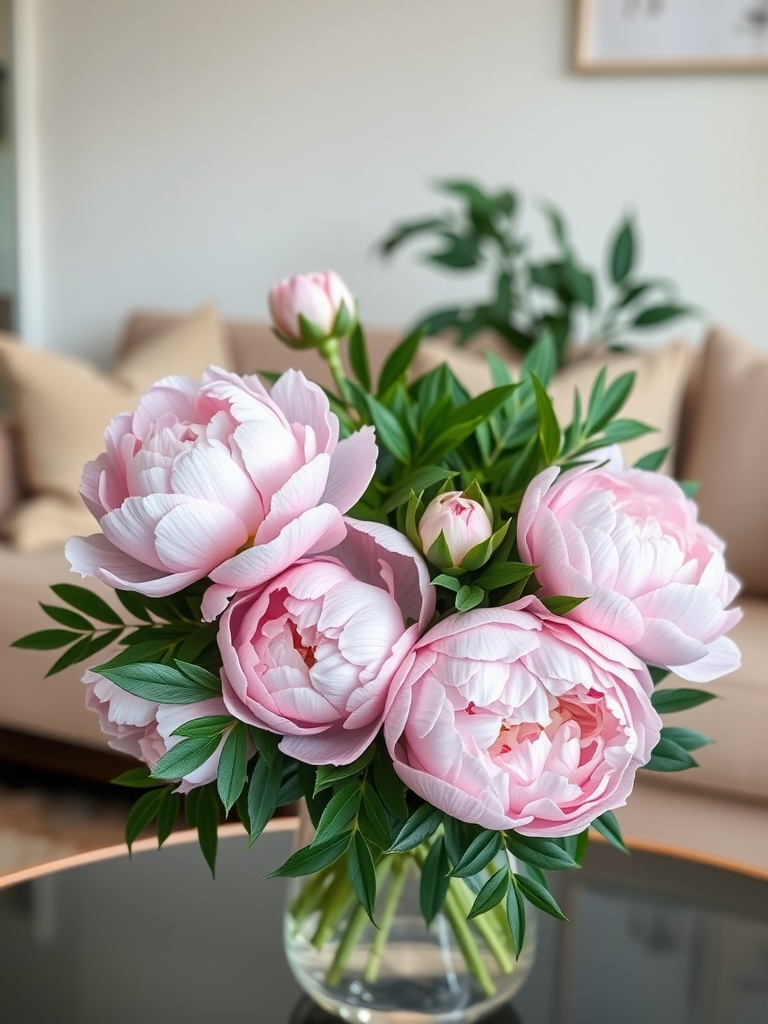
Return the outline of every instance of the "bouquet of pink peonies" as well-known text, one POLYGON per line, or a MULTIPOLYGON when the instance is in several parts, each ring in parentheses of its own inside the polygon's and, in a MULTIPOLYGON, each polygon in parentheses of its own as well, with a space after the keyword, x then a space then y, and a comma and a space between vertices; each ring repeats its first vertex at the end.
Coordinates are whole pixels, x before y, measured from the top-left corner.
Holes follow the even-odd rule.
POLYGON ((633 384, 629 373, 609 383, 602 371, 584 405, 576 393, 572 423, 560 427, 546 389, 556 362, 553 341, 544 335, 528 352, 518 380, 490 353, 495 387, 472 399, 445 364, 412 381, 410 371, 420 336, 408 336, 389 356, 374 383, 354 302, 340 278, 330 272, 284 281, 269 296, 276 334, 291 347, 315 347, 331 368, 336 391, 326 391, 299 372, 243 377, 212 367, 200 382, 169 376, 149 388, 134 412, 115 417, 106 430, 106 451, 84 469, 80 491, 101 532, 71 539, 65 549, 73 571, 113 587, 130 622, 90 590, 65 584, 52 589, 69 607, 43 606, 58 625, 17 642, 31 648, 67 647, 52 672, 112 647, 109 658, 85 673, 86 699, 114 746, 144 763, 115 781, 144 790, 126 824, 129 844, 154 820, 160 844, 172 830, 181 803, 213 868, 218 822, 236 813, 253 843, 279 807, 303 799, 316 832, 275 874, 308 879, 291 906, 296 928, 309 921, 317 947, 352 906, 352 920, 328 972, 337 979, 366 915, 379 924, 378 952, 392 923, 399 863, 417 864, 421 910, 428 924, 444 910, 475 981, 486 994, 494 990, 477 948, 484 944, 511 971, 523 945, 526 903, 561 917, 544 872, 577 867, 592 827, 621 848, 614 809, 626 803, 639 768, 673 772, 695 765, 690 752, 708 741, 692 729, 662 728, 659 713, 685 710, 713 696, 693 687, 653 689, 667 673, 704 683, 737 667, 740 655, 726 634, 741 614, 730 607, 739 586, 725 567, 722 542, 702 524, 685 488, 659 472, 666 450, 625 468, 615 445, 651 428, 617 416, 633 384), (376 896, 387 891, 381 916, 376 896))

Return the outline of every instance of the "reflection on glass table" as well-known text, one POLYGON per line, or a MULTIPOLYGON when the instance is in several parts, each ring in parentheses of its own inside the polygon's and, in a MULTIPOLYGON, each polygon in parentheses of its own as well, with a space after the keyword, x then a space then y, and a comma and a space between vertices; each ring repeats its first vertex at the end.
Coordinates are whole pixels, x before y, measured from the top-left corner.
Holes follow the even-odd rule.
MULTIPOLYGON (((129 859, 123 852, 0 888, 0 1019, 6 1024, 109 1024, 248 1021, 263 1024, 329 1024, 330 1018, 304 999, 285 962, 282 946, 283 881, 264 878, 291 852, 292 819, 283 819, 249 851, 242 832, 229 826, 222 831, 216 881, 212 881, 196 845, 181 834, 162 850, 146 848, 129 859)), ((555 888, 569 920, 566 924, 540 916, 539 948, 534 972, 513 1003, 489 1019, 490 1024, 764 1024, 768 1019, 768 880, 685 860, 668 853, 637 850, 628 858, 602 843, 594 843, 582 870, 557 876, 555 888)))

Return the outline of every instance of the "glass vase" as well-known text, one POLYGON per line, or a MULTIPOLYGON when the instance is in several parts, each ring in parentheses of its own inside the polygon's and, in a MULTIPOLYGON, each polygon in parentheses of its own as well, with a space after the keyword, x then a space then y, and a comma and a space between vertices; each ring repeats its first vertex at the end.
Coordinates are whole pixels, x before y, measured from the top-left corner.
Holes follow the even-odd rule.
MULTIPOLYGON (((384 854, 377 865, 378 892, 374 926, 356 901, 347 878, 344 859, 316 874, 290 880, 284 923, 285 948, 290 969, 305 992, 320 1006, 344 1020, 366 1024, 416 1024, 475 1021, 510 999, 530 974, 535 950, 535 917, 529 917, 523 951, 517 960, 503 904, 468 922, 467 917, 476 893, 464 879, 451 878, 444 906, 428 928, 420 909, 420 870, 428 853, 430 840, 408 853, 384 854)), ((308 815, 303 811, 297 836, 297 849, 309 844, 314 834, 308 815)))

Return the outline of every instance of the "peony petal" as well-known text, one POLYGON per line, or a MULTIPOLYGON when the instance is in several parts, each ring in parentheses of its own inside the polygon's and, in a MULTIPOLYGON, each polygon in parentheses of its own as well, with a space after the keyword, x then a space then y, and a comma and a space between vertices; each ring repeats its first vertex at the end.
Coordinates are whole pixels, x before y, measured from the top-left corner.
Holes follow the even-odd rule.
POLYGON ((246 589, 262 585, 279 574, 313 548, 317 549, 322 544, 326 545, 326 550, 336 546, 345 534, 346 530, 343 519, 337 509, 330 505, 321 505, 309 510, 285 526, 279 535, 268 543, 250 548, 225 561, 209 574, 213 582, 238 589, 246 589))
POLYGON ((330 460, 328 454, 323 453, 294 472, 277 493, 273 495, 267 515, 256 534, 255 542, 258 546, 271 542, 293 520, 322 503, 322 495, 325 488, 330 460))
POLYGON ((200 577, 208 574, 211 570, 232 556, 248 539, 247 529, 236 513, 220 505, 203 501, 190 501, 171 510, 156 526, 156 547, 163 564, 172 571, 181 572, 197 570, 200 577))
POLYGON ((73 537, 66 544, 65 553, 74 572, 97 579, 113 588, 134 591, 153 597, 164 597, 176 593, 202 577, 204 573, 198 570, 179 573, 155 570, 122 551, 100 534, 89 537, 73 537))
POLYGON ((326 487, 322 500, 334 505, 343 513, 349 509, 361 498, 372 478, 375 470, 378 453, 373 427, 365 426, 340 442, 332 454, 326 487))
POLYGON ((232 458, 230 453, 220 446, 204 443, 187 450, 174 460, 170 475, 173 492, 220 506, 233 513, 245 525, 246 535, 254 535, 264 516, 264 512, 259 495, 248 476, 232 458))
POLYGON ((337 417, 330 411, 328 399, 323 390, 316 384, 308 380, 301 371, 287 370, 274 384, 271 391, 271 399, 279 406, 289 423, 307 424, 313 428, 320 450, 331 455, 338 442, 339 425, 337 417))

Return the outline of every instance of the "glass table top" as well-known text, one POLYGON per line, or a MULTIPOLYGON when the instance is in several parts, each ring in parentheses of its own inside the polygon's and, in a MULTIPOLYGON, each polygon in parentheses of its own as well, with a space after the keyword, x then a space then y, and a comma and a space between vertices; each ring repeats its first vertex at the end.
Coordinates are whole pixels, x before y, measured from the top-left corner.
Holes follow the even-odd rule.
MULTIPOLYGON (((0 1020, 5 1024, 149 1024, 154 1022, 288 1024, 322 1024, 332 1019, 303 999, 281 952, 284 881, 264 878, 291 852, 292 831, 285 820, 248 850, 243 832, 227 827, 222 834, 215 882, 194 843, 175 836, 173 845, 95 861, 0 888, 0 1020)), ((760 1024, 768 1023, 768 880, 641 849, 627 857, 601 843, 593 843, 582 870, 550 877, 568 923, 539 916, 539 944, 534 971, 512 1004, 488 1020, 496 1024, 760 1024)))

